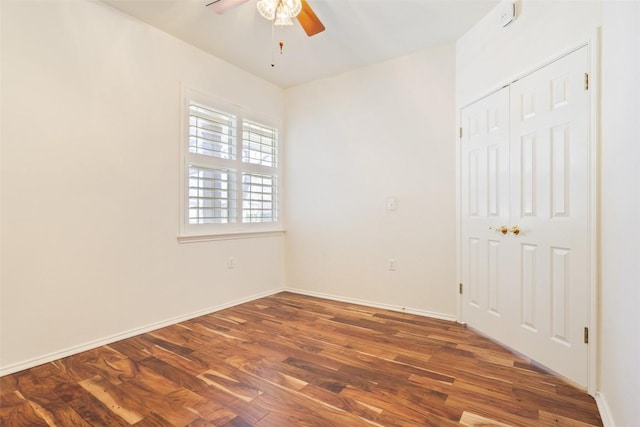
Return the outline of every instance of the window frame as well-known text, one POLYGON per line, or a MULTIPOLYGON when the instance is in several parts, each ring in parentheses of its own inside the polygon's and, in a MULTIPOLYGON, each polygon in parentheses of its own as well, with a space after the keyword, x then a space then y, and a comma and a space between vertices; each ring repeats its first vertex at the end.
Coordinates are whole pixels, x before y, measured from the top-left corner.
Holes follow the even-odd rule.
POLYGON ((192 89, 183 88, 180 116, 180 168, 179 191, 180 202, 178 242, 182 243, 215 240, 270 236, 283 234, 283 214, 282 161, 283 157, 282 128, 280 123, 264 114, 259 114, 248 109, 192 89), (233 169, 235 173, 236 191, 235 203, 236 221, 227 223, 203 224, 189 224, 189 169, 190 165, 206 168, 223 169, 233 169), (189 152, 189 126, 190 107, 192 103, 227 114, 235 115, 237 128, 235 139, 235 159, 226 159, 189 152), (275 210, 278 221, 264 222, 243 222, 243 200, 242 177, 244 173, 274 176, 276 180, 275 210), (277 133, 276 167, 273 167, 243 162, 243 121, 247 121, 275 129, 277 133))

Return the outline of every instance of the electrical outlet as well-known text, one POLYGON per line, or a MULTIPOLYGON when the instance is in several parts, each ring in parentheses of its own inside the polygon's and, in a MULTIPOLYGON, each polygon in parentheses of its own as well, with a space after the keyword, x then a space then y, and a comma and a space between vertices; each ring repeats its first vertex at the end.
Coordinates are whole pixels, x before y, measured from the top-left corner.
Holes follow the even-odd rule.
POLYGON ((227 263, 228 270, 229 269, 233 269, 235 266, 235 258, 233 257, 229 257, 227 263))
POLYGON ((396 259, 390 258, 388 261, 388 270, 391 271, 396 271, 397 266, 397 262, 396 259))

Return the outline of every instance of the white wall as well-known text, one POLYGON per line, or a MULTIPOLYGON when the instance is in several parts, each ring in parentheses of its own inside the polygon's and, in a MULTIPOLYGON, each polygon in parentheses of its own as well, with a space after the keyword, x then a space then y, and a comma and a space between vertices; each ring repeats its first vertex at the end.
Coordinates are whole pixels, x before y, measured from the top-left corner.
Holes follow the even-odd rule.
POLYGON ((503 29, 499 24, 500 6, 495 8, 460 39, 456 46, 456 90, 458 106, 463 106, 487 94, 489 90, 496 89, 524 73, 532 71, 532 67, 538 66, 566 50, 586 41, 601 21, 601 2, 592 0, 585 1, 563 0, 545 1, 533 0, 522 0, 517 2, 518 10, 518 18, 503 29))
POLYGON ((611 416, 617 427, 640 426, 640 407, 637 402, 640 389, 640 288, 640 230, 637 225, 640 218, 640 103, 640 2, 604 1, 603 6, 602 56, 602 84, 601 205, 602 232, 601 237, 601 390, 607 401, 611 416))
POLYGON ((443 46, 286 90, 286 136, 287 236, 286 241, 288 286, 308 292, 454 318, 455 308, 455 168, 454 46, 443 46), (396 197, 397 211, 386 212, 386 197, 396 197), (388 271, 389 258, 397 260, 397 271, 388 271))
POLYGON ((176 241, 178 229, 180 83, 283 120, 283 91, 180 41, 97 2, 40 2, 2 1, 2 90, 2 261, 0 364, 3 374, 143 328, 280 289, 284 284, 283 237, 181 244, 176 241), (236 269, 227 270, 227 257, 236 257, 236 269))

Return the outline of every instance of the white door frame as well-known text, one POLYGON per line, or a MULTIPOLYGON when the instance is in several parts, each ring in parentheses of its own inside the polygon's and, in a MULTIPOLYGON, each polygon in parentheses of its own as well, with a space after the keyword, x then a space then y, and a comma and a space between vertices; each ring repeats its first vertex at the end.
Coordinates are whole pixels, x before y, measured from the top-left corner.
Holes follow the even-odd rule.
MULTIPOLYGON (((598 389, 597 378, 599 335, 599 279, 600 267, 599 254, 600 248, 599 243, 599 181, 599 166, 600 128, 599 124, 600 110, 600 27, 593 32, 589 39, 581 42, 526 70, 499 87, 488 91, 485 95, 471 102, 457 107, 457 128, 460 129, 462 110, 468 106, 514 82, 579 49, 586 46, 588 50, 589 62, 589 111, 590 121, 588 139, 589 162, 588 167, 588 222, 589 292, 590 298, 588 310, 589 345, 588 352, 588 379, 587 390, 593 397, 598 389)), ((457 306, 456 320, 460 323, 464 323, 462 295, 458 292, 462 277, 461 242, 462 237, 461 228, 461 140, 460 133, 457 133, 456 153, 456 283, 455 287, 457 306)))

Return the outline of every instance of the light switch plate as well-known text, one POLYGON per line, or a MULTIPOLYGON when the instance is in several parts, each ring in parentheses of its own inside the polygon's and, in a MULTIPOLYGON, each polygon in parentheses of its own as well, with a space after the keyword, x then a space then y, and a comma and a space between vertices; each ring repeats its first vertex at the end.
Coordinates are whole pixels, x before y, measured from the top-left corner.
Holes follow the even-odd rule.
POLYGON ((388 212, 392 212, 396 211, 397 207, 397 201, 395 197, 387 197, 386 202, 386 209, 388 212))

